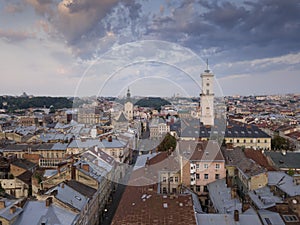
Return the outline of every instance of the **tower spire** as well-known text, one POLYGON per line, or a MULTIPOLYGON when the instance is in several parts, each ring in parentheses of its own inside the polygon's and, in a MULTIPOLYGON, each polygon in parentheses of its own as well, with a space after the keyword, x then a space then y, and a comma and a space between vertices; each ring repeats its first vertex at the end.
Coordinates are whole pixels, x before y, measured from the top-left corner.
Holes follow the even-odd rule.
POLYGON ((127 98, 128 100, 131 96, 129 87, 128 86, 127 94, 127 98))
POLYGON ((206 62, 206 68, 205 72, 208 72, 206 73, 210 72, 209 68, 208 59, 207 57, 206 62))

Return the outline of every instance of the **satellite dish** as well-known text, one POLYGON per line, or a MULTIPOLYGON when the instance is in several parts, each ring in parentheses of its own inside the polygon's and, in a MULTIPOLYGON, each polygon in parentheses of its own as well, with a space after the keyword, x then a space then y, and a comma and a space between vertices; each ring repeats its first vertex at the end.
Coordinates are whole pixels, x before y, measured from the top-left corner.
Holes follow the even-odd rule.
POLYGON ((298 203, 296 199, 293 199, 292 202, 293 204, 297 204, 298 203))

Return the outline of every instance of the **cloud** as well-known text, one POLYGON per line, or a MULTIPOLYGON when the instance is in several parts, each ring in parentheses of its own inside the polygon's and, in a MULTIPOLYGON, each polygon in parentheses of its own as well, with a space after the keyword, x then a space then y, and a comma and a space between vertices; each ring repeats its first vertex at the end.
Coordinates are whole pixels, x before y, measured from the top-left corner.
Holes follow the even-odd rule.
POLYGON ((4 10, 7 13, 12 13, 10 14, 18 13, 22 12, 24 8, 24 5, 21 3, 7 3, 9 4, 5 5, 4 10))
POLYGON ((54 9, 55 1, 51 0, 26 0, 26 3, 30 5, 34 8, 36 12, 42 15, 53 16, 54 14, 54 9))
MULTIPOLYGON (((297 52, 299 48, 295 49, 298 44, 298 38, 300 35, 300 25, 299 18, 300 4, 293 0, 282 1, 280 0, 263 0, 259 1, 249 1, 243 4, 240 4, 227 1, 190 1, 175 8, 167 15, 155 14, 154 18, 150 23, 148 31, 148 36, 158 36, 167 40, 172 41, 181 40, 181 44, 191 48, 198 52, 208 48, 214 48, 218 49, 218 53, 224 52, 224 56, 219 54, 220 58, 232 60, 240 59, 241 57, 245 59, 262 58, 275 55, 277 56, 293 52, 297 52)), ((211 57, 217 57, 216 53, 212 53, 211 57)))
POLYGON ((0 28, 0 38, 6 41, 10 42, 23 41, 27 39, 35 37, 35 34, 30 32, 25 31, 21 31, 5 30, 1 30, 0 28))

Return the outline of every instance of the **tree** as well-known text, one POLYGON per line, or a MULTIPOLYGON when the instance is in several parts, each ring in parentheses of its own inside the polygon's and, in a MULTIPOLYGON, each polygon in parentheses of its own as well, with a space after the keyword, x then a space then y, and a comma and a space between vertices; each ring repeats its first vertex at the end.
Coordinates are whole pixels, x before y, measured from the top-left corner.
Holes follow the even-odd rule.
POLYGON ((168 151, 169 149, 173 149, 173 151, 176 147, 176 138, 169 133, 168 132, 162 141, 158 146, 157 148, 159 152, 168 151))
POLYGON ((289 141, 282 137, 278 135, 275 135, 271 141, 271 146, 273 150, 282 150, 280 149, 288 150, 290 147, 289 141))

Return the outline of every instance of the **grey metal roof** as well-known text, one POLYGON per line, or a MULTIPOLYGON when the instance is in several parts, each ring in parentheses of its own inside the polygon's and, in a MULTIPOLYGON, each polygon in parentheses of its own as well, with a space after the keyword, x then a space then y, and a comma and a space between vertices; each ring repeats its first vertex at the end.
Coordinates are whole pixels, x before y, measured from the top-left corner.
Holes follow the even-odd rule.
POLYGON ((232 199, 231 196, 231 192, 230 188, 227 188, 226 181, 225 179, 219 179, 221 180, 216 180, 216 181, 209 184, 208 185, 209 195, 213 204, 215 209, 220 213, 233 213, 235 209, 236 210, 238 210, 241 214, 242 210, 242 203, 237 199, 232 199))
POLYGON ((51 150, 59 150, 66 151, 68 144, 66 143, 56 143, 52 146, 51 150))
POLYGON ((279 214, 279 213, 272 212, 267 210, 258 210, 258 213, 260 217, 262 222, 263 222, 263 225, 271 225, 269 224, 276 225, 285 225, 285 224, 280 215, 279 214))
POLYGON ((197 225, 260 225, 262 224, 257 214, 240 214, 239 217, 239 221, 235 221, 233 215, 231 214, 196 214, 197 225))
POLYGON ((248 192, 249 196, 250 197, 252 201, 258 209, 266 209, 272 207, 276 205, 276 203, 281 203, 283 202, 281 198, 277 196, 273 196, 275 195, 271 192, 269 187, 265 186, 265 187, 258 189, 257 190, 248 192))
POLYGON ((99 148, 124 148, 126 145, 126 143, 116 139, 112 139, 112 142, 110 142, 105 139, 101 141, 98 139, 87 139, 84 141, 83 141, 79 139, 75 139, 77 140, 73 140, 69 145, 68 148, 90 148, 96 146, 99 148))
POLYGON ((136 162, 134 166, 133 170, 136 170, 145 166, 147 159, 149 159, 149 160, 157 155, 159 153, 153 152, 155 153, 147 154, 139 155, 137 158, 136 162))
POLYGON ((99 182, 101 182, 113 168, 115 161, 112 157, 108 155, 104 152, 98 149, 96 153, 92 151, 89 150, 84 153, 81 158, 75 165, 79 171, 80 170, 83 173, 91 177, 99 182), (81 168, 82 167, 79 166, 83 164, 88 164, 89 166, 89 171, 87 171, 81 168))
POLYGON ((293 177, 290 176, 283 172, 279 171, 269 171, 268 174, 268 185, 272 186, 273 185, 280 189, 284 192, 288 194, 289 196, 293 196, 300 195, 300 185, 296 185, 293 181, 293 177))
POLYGON ((10 221, 19 215, 23 210, 22 208, 18 207, 16 207, 16 210, 14 214, 10 213, 10 208, 14 206, 18 201, 19 200, 12 200, 5 198, 1 198, 1 200, 5 202, 5 206, 7 206, 3 209, 0 209, 0 217, 1 217, 9 221, 10 221))
POLYGON ((56 198, 62 202, 80 211, 83 209, 88 202, 89 198, 83 195, 82 194, 66 184, 67 183, 60 183, 60 184, 56 186, 52 189, 49 192, 49 193, 54 190, 57 190, 57 194, 55 195, 55 199, 56 198))
POLYGON ((286 154, 284 155, 280 152, 265 152, 266 155, 271 158, 274 163, 275 163, 276 167, 281 168, 295 168, 299 169, 300 167, 300 152, 286 152, 286 154))
POLYGON ((229 138, 270 138, 270 136, 256 126, 254 125, 243 125, 231 124, 224 129, 223 129, 216 127, 210 127, 197 124, 193 122, 192 124, 186 123, 182 123, 182 127, 181 136, 184 137, 194 137, 209 138, 212 134, 229 138))
POLYGON ((47 225, 71 225, 76 224, 76 222, 78 218, 78 214, 72 211, 62 207, 54 203, 53 203, 48 207, 45 206, 45 201, 30 201, 26 203, 24 207, 23 212, 19 217, 14 223, 13 225, 30 225, 40 225, 43 220, 47 221, 47 225))

